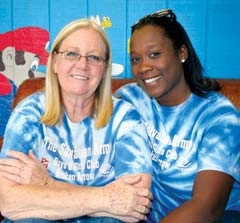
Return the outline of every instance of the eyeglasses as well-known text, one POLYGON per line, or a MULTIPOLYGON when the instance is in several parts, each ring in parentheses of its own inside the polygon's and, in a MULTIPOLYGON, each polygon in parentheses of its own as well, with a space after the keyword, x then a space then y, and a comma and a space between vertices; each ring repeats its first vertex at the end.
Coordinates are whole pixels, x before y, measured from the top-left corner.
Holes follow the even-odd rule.
POLYGON ((171 9, 163 9, 165 10, 160 10, 146 16, 145 16, 137 21, 132 27, 133 28, 137 27, 135 26, 138 25, 140 23, 144 22, 152 18, 156 18, 165 17, 169 18, 172 21, 176 21, 176 16, 171 9))
POLYGON ((62 57, 67 60, 72 62, 76 62, 80 60, 80 58, 84 57, 89 64, 100 65, 104 62, 106 62, 106 59, 103 58, 99 56, 95 55, 88 55, 84 56, 79 54, 78 52, 74 51, 62 51, 64 52, 58 51, 54 51, 58 54, 62 54, 62 57))

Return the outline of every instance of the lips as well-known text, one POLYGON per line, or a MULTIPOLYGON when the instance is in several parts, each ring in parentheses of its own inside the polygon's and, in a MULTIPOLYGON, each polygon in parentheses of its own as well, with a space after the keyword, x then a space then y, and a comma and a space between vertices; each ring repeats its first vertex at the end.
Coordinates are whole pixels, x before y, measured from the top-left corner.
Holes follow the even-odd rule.
POLYGON ((153 82, 157 80, 162 78, 164 76, 160 75, 152 78, 146 79, 144 79, 144 82, 148 84, 153 82))

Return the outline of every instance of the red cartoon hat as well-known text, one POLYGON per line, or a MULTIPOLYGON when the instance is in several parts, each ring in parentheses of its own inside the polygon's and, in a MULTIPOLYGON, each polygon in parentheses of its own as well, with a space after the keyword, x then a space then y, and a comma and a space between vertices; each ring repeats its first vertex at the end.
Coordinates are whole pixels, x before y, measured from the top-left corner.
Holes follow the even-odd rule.
POLYGON ((49 41, 49 34, 47 30, 37 27, 22 27, 24 28, 19 28, 13 31, 10 31, 3 34, 0 34, 0 50, 4 50, 6 47, 11 46, 15 48, 15 50, 19 50, 33 53, 39 56, 40 58, 40 64, 42 65, 46 65, 47 60, 48 56, 48 53, 46 49, 48 45, 49 41))

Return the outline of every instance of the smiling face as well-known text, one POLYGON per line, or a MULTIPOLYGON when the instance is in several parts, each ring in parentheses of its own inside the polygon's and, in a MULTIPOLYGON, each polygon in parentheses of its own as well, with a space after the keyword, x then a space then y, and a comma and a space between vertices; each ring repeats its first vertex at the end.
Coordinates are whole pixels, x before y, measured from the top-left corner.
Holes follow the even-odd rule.
POLYGON ((156 98, 160 104, 167 105, 175 105, 183 102, 190 93, 189 89, 184 78, 183 66, 181 60, 187 58, 187 48, 183 45, 178 52, 174 49, 172 40, 166 36, 163 29, 159 27, 151 25, 147 25, 135 30, 131 38, 130 45, 130 52, 132 71, 138 83, 144 88, 148 95, 156 98))
POLYGON ((74 54, 75 52, 82 56, 75 60, 70 60, 62 53, 58 53, 55 55, 54 66, 54 72, 57 74, 59 83, 61 87, 62 96, 69 95, 81 97, 84 100, 90 97, 93 97, 96 90, 99 84, 103 77, 106 68, 106 64, 103 60, 99 63, 92 63, 88 61, 86 56, 97 56, 101 58, 105 58, 106 47, 100 35, 97 31, 87 28, 82 28, 77 30, 72 33, 65 39, 63 41, 59 49, 59 52, 63 52, 70 51, 70 55, 74 54))

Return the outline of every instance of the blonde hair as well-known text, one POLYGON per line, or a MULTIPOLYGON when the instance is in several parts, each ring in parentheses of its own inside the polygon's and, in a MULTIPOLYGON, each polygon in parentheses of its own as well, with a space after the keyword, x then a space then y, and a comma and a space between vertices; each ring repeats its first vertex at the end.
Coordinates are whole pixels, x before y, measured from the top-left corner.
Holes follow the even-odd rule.
POLYGON ((61 124, 64 111, 62 103, 62 99, 61 95, 60 86, 58 82, 57 76, 54 72, 54 59, 56 52, 60 47, 63 40, 76 30, 84 28, 88 28, 97 31, 100 35, 103 41, 106 46, 106 67, 105 72, 101 81, 95 93, 94 101, 94 105, 92 113, 92 117, 94 117, 95 121, 95 127, 98 128, 104 127, 108 122, 113 110, 112 94, 111 85, 111 68, 112 64, 111 55, 111 51, 109 41, 104 31, 101 26, 94 21, 89 19, 79 19, 70 23, 63 28, 59 33, 55 39, 53 43, 52 48, 50 52, 47 64, 46 77, 45 89, 46 93, 46 109, 44 114, 41 119, 41 122, 47 125, 52 126, 57 124, 61 124))

